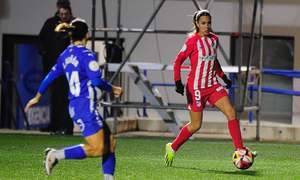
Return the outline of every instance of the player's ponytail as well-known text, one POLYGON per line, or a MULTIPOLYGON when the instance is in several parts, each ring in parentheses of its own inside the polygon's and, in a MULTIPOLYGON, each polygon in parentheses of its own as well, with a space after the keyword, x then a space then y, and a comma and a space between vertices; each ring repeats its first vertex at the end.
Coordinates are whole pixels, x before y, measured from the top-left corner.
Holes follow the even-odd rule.
POLYGON ((55 32, 67 32, 69 37, 74 41, 83 40, 88 32, 88 26, 86 22, 82 19, 76 18, 70 24, 66 23, 62 23, 58 25, 55 29, 55 32))

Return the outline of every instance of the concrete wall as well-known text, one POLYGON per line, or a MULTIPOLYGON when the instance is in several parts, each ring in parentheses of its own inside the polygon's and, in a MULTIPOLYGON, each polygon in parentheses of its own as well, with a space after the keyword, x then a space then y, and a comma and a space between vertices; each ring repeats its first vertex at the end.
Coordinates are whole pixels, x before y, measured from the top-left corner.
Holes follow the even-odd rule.
MULTIPOLYGON (((45 20, 54 14, 56 0, 0 0, 0 43, 2 40, 2 33, 17 34, 24 34, 37 35, 45 20)), ((295 36, 295 68, 300 68, 299 51, 299 39, 296 30, 300 25, 300 2, 296 0, 265 0, 265 7, 264 18, 265 30, 267 34, 273 34, 295 36)), ((181 47, 186 35, 147 34, 143 38, 141 42, 132 55, 131 60, 139 62, 143 61, 170 64, 181 47)), ((184 30, 192 30, 191 16, 195 10, 194 4, 188 0, 167 0, 155 19, 150 28, 184 30)), ((126 0, 122 2, 122 23, 123 27, 134 28, 142 28, 159 2, 159 0, 126 0)), ((213 19, 213 30, 220 31, 230 32, 238 30, 238 0, 216 0, 211 8, 213 19)), ((80 0, 71 0, 74 15, 86 19, 90 24, 91 20, 91 0, 86 1, 80 0)), ((108 27, 116 27, 117 21, 117 0, 107 0, 108 27)), ((185 98, 174 95, 173 88, 161 88, 161 92, 166 99, 171 99, 175 102, 184 102, 185 98)), ((251 6, 253 2, 252 0, 244 0, 245 12, 243 16, 246 28, 251 21, 252 11, 251 6)), ((127 33, 123 33, 122 36, 125 40, 125 54, 129 49, 137 38, 137 34, 127 33)), ((154 73, 150 79, 162 81, 161 79, 168 82, 172 81, 172 73, 154 73)), ((294 122, 300 122, 299 115, 299 99, 294 98, 294 111, 295 115, 294 122)), ((97 27, 102 27, 101 5, 101 1, 97 1, 97 27)), ((141 100, 142 94, 133 87, 129 93, 133 100, 141 100)), ((221 42, 228 54, 230 42, 228 37, 221 37, 221 42)), ((225 118, 220 114, 214 114, 207 113, 207 119, 223 120, 225 118)), ((0 57, 2 57, 2 43, 0 45, 0 57)), ((295 82, 294 87, 299 89, 299 83, 295 82)), ((187 114, 181 113, 182 119, 186 118, 187 114)), ((102 37, 103 33, 97 33, 97 36, 102 37)), ((115 33, 110 33, 111 37, 115 37, 115 33)), ((221 55, 221 63, 225 64, 221 55)), ((207 1, 202 0, 202 5, 207 1)))

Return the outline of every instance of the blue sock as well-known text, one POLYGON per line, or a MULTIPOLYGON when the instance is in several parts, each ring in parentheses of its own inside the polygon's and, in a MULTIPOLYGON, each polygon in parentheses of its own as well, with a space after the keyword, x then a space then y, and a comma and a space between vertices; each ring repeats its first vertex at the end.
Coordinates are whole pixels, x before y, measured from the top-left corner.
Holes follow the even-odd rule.
POLYGON ((109 174, 113 175, 114 174, 116 162, 115 153, 110 153, 103 155, 102 160, 102 166, 103 174, 109 174))
POLYGON ((86 155, 84 151, 82 145, 74 145, 76 146, 73 146, 65 148, 64 147, 65 159, 83 159, 87 156, 86 155))

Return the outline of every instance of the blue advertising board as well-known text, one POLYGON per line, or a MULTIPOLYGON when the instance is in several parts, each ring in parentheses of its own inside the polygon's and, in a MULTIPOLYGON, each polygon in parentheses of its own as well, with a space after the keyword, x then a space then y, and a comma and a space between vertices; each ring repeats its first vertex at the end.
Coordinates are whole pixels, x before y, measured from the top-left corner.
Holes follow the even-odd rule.
MULTIPOLYGON (((17 90, 20 96, 20 102, 24 107, 28 101, 35 95, 40 84, 43 78, 43 73, 42 58, 38 53, 38 49, 36 44, 32 44, 28 43, 29 44, 17 44, 15 48, 16 66, 16 84, 17 90)), ((29 110, 27 114, 27 118, 29 123, 29 127, 32 129, 36 129, 41 128, 48 126, 50 119, 50 105, 49 107, 50 99, 50 94, 48 91, 42 98, 40 103, 29 110)), ((21 108, 18 104, 16 107, 16 111, 17 129, 25 129, 25 120, 21 108)))

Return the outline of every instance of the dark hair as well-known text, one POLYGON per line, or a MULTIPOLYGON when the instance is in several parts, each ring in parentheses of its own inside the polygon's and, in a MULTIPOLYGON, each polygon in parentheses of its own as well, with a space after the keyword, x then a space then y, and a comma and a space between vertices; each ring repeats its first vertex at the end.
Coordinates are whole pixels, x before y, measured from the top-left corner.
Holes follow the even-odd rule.
POLYGON ((65 9, 69 11, 71 15, 73 15, 71 6, 69 6, 65 5, 67 6, 63 5, 59 7, 58 12, 58 14, 60 9, 65 9))
POLYGON ((211 15, 209 11, 207 10, 198 10, 200 11, 196 11, 194 14, 193 19, 194 30, 197 32, 199 32, 199 27, 198 29, 196 22, 197 24, 197 22, 200 18, 202 16, 209 16, 211 20, 211 15))
POLYGON ((58 6, 56 7, 61 7, 70 6, 70 1, 68 0, 58 0, 56 4, 58 6))
POLYGON ((85 22, 81 21, 74 21, 76 22, 72 22, 69 32, 69 34, 72 40, 75 41, 84 39, 86 35, 88 32, 88 26, 85 22))

